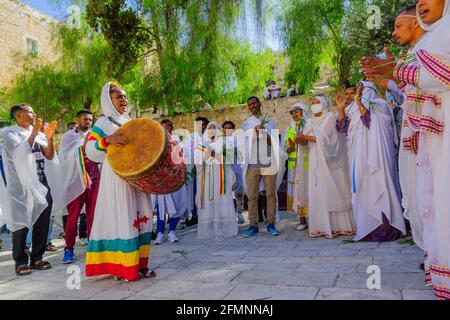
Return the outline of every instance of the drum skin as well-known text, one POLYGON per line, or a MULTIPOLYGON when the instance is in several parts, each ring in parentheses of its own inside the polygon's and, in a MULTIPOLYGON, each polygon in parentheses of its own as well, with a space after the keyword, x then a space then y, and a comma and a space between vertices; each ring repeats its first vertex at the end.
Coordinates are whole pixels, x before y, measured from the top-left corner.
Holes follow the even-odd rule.
POLYGON ((114 172, 132 186, 137 189, 145 193, 160 195, 173 193, 181 188, 185 184, 186 170, 186 166, 183 162, 183 153, 181 148, 173 138, 168 135, 160 124, 153 120, 149 119, 135 119, 126 123, 116 131, 129 139, 129 143, 122 147, 112 145, 108 146, 107 153, 107 159, 114 172))

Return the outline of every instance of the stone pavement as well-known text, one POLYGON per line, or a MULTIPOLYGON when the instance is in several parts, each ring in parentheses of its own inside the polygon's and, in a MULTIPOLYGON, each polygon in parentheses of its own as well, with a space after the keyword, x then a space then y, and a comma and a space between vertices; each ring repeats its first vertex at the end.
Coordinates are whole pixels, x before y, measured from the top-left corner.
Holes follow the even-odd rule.
POLYGON ((306 231, 298 232, 292 215, 284 214, 279 227, 281 235, 273 238, 264 230, 253 239, 245 239, 242 234, 243 226, 239 235, 232 239, 213 241, 201 241, 196 238, 196 229, 192 228, 178 231, 181 241, 176 244, 165 243, 160 246, 152 246, 151 266, 159 275, 154 279, 144 279, 134 282, 119 282, 108 276, 87 279, 84 275, 84 247, 76 246, 77 264, 62 266, 63 240, 53 241, 61 250, 45 256, 54 265, 50 271, 35 271, 29 277, 19 277, 15 275, 10 251, 0 251, 0 299, 43 299, 47 300, 86 299, 177 299, 215 299, 272 299, 319 300, 326 299, 339 300, 368 299, 398 300, 433 299, 432 291, 424 286, 424 273, 418 268, 422 260, 422 252, 418 247, 399 242, 383 243, 352 243, 349 237, 339 237, 333 240, 308 238, 306 231), (370 275, 366 272, 369 265, 378 265, 381 270, 381 290, 368 290, 366 283, 370 275), (81 271, 81 288, 71 290, 66 286, 70 275, 66 271, 74 266, 79 266, 81 271))

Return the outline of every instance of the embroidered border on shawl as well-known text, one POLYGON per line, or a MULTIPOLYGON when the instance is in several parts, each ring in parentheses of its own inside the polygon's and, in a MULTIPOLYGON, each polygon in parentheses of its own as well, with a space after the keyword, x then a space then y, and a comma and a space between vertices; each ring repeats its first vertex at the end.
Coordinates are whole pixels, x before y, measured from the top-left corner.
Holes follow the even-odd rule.
POLYGON ((442 62, 427 52, 423 50, 419 50, 416 54, 422 64, 429 73, 434 77, 449 87, 450 87, 450 66, 442 62))
POLYGON ((333 229, 332 234, 330 237, 329 233, 319 231, 310 233, 310 237, 314 238, 324 236, 328 239, 331 239, 339 235, 354 235, 355 233, 354 231, 344 230, 334 230, 333 229))
POLYGON ((435 295, 438 300, 450 300, 450 289, 446 287, 442 286, 437 286, 437 285, 432 287, 435 295))
POLYGON ((413 86, 417 87, 418 80, 419 76, 419 68, 415 66, 409 65, 403 64, 405 65, 398 65, 394 71, 394 78, 399 81, 409 84, 413 85, 413 86))
POLYGON ((433 117, 424 115, 418 115, 411 113, 407 113, 407 115, 411 125, 416 129, 422 131, 429 132, 437 134, 442 134, 444 129, 444 123, 436 120, 433 117))
POLYGON ((82 147, 79 147, 78 152, 80 163, 81 168, 82 170, 83 178, 86 188, 89 189, 90 187, 89 179, 88 176, 85 163, 85 160, 82 147))
POLYGON ((412 152, 417 155, 419 143, 419 132, 415 132, 414 134, 408 137, 405 137, 403 140, 403 144, 404 150, 412 152))
POLYGON ((423 104, 427 102, 434 104, 434 106, 440 109, 442 106, 442 102, 440 99, 433 95, 413 94, 408 94, 407 97, 407 101, 415 103, 423 104))
POLYGON ((429 267, 431 274, 441 277, 445 277, 450 278, 450 269, 446 267, 430 264, 430 267, 429 267))

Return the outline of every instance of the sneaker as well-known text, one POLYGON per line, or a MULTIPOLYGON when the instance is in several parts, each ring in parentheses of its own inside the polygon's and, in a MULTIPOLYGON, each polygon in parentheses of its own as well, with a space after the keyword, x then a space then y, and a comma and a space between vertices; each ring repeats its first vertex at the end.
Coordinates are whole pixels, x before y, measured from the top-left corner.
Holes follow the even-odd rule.
POLYGON ((242 213, 238 213, 238 224, 243 224, 245 223, 245 219, 243 214, 242 213))
POLYGON ((86 246, 88 244, 88 240, 85 238, 81 238, 79 239, 81 246, 86 246))
POLYGON ((62 262, 63 264, 67 264, 74 263, 76 259, 74 254, 73 249, 66 249, 64 253, 64 256, 62 262))
POLYGON ((169 242, 174 243, 179 242, 179 240, 175 232, 176 231, 170 231, 168 235, 169 242))
POLYGON ((253 237, 257 232, 258 234, 259 230, 257 227, 253 226, 252 226, 245 232, 245 236, 246 238, 250 238, 253 237))
POLYGON ((157 237, 155 241, 155 245, 159 245, 163 243, 164 241, 164 234, 160 232, 157 235, 157 237))
POLYGON ((278 236, 279 234, 279 232, 274 225, 270 224, 267 227, 267 231, 273 236, 278 236))
POLYGON ((181 230, 186 228, 186 221, 184 220, 182 221, 181 221, 177 224, 176 228, 177 230, 181 230))
POLYGON ((192 217, 191 219, 186 221, 186 226, 193 226, 197 224, 198 224, 198 217, 192 217))
POLYGON ((305 224, 300 224, 297 226, 297 230, 300 231, 304 230, 308 228, 308 224, 307 223, 305 224))

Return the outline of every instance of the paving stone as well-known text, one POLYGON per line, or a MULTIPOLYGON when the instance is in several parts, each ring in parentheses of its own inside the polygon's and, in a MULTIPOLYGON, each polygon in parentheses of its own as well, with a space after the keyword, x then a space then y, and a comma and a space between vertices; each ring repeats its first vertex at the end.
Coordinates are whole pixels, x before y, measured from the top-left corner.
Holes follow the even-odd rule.
POLYGON ((247 263, 253 263, 258 264, 271 263, 275 264, 277 263, 281 263, 287 259, 284 257, 267 257, 245 256, 238 262, 247 263))
POLYGON ((138 293, 135 297, 140 297, 152 299, 157 299, 164 298, 182 300, 182 299, 191 300, 217 300, 222 299, 236 286, 227 282, 207 283, 201 283, 190 281, 184 281, 168 280, 166 281, 161 281, 150 287, 138 293))
POLYGON ((223 249, 219 250, 212 254, 215 256, 221 256, 230 257, 228 256, 237 257, 241 257, 246 255, 250 253, 252 251, 248 250, 232 250, 223 249))
MULTIPOLYGON (((425 289, 424 278, 422 274, 418 273, 399 273, 381 272, 381 289, 425 289)), ((367 281, 371 274, 365 273, 344 273, 339 275, 336 287, 341 288, 360 288, 367 289, 367 281)))
POLYGON ((391 247, 387 248, 367 249, 363 249, 359 250, 359 255, 364 256, 369 256, 367 255, 373 256, 377 256, 396 255, 400 255, 401 251, 401 249, 399 248, 389 248, 391 247))
POLYGON ((103 291, 107 290, 107 288, 99 286, 89 286, 81 285, 81 289, 75 289, 71 290, 66 287, 55 290, 48 292, 49 295, 63 298, 65 297, 69 298, 84 299, 89 299, 95 295, 103 291))
POLYGON ((254 263, 237 263, 233 262, 227 263, 217 262, 213 262, 207 261, 209 262, 201 261, 203 262, 198 262, 193 264, 189 266, 189 272, 192 272, 192 270, 214 270, 218 269, 233 270, 251 270, 257 265, 254 263))
POLYGON ((120 289, 110 289, 103 291, 100 292, 91 297, 90 296, 90 300, 124 300, 134 295, 134 294, 135 293, 130 290, 126 290, 120 289))
POLYGON ((373 259, 373 264, 377 265, 381 265, 385 263, 409 263, 417 265, 419 265, 424 262, 422 261, 424 260, 423 256, 407 255, 387 255, 383 256, 374 256, 373 259))
MULTIPOLYGON (((376 263, 374 261, 373 265, 376 265, 380 267, 382 273, 383 272, 406 272, 411 273, 409 272, 422 273, 423 275, 423 270, 420 269, 420 264, 415 262, 402 261, 400 262, 385 262, 385 261, 381 263, 380 262, 376 263)), ((356 272, 360 272, 364 273, 366 272, 369 265, 359 265, 357 269, 359 270, 356 272)))
POLYGON ((401 250, 401 254, 404 255, 413 255, 424 256, 424 251, 418 247, 416 246, 411 246, 413 247, 402 248, 401 250))
POLYGON ((360 289, 338 288, 321 288, 317 296, 317 300, 401 300, 402 296, 399 290, 378 290, 360 289))
POLYGON ((335 250, 322 250, 319 252, 319 256, 326 257, 339 257, 352 256, 356 256, 358 255, 357 251, 349 249, 343 249, 339 248, 335 250))
POLYGON ((373 258, 369 256, 348 256, 346 257, 287 257, 285 260, 286 263, 290 263, 309 264, 307 263, 316 264, 326 264, 330 263, 339 264, 372 264, 373 258))
POLYGON ((212 283, 213 282, 226 282, 230 281, 238 275, 242 271, 236 270, 229 270, 218 269, 214 270, 199 270, 195 272, 191 272, 187 273, 186 270, 179 271, 179 272, 171 275, 169 280, 180 280, 198 282, 212 283))
POLYGON ((435 300, 435 296, 432 290, 403 290, 402 292, 404 300, 435 300))
POLYGON ((278 286, 255 284, 240 284, 232 290, 225 298, 227 300, 314 300, 319 288, 310 287, 278 286))
POLYGON ((236 283, 244 283, 261 284, 279 286, 290 286, 313 287, 333 286, 334 283, 338 273, 319 273, 309 272, 311 273, 303 272, 282 272, 274 271, 270 272, 264 271, 243 271, 232 281, 236 283))
POLYGON ((279 263, 275 264, 269 263, 267 264, 256 264, 253 270, 258 271, 294 271, 298 270, 299 266, 299 264, 295 263, 279 263))
POLYGON ((357 250, 366 249, 374 249, 379 248, 380 244, 376 242, 355 242, 349 243, 341 242, 339 245, 340 248, 345 249, 357 250))
MULTIPOLYGON (((345 272, 347 273, 358 272, 358 265, 335 264, 300 264, 297 269, 297 271, 301 272, 305 272, 328 273, 333 273, 337 272, 340 273, 345 272)), ((367 269, 364 269, 364 273, 365 271, 367 269)))

